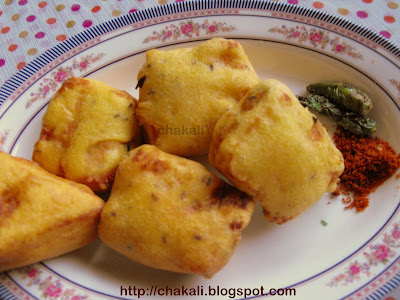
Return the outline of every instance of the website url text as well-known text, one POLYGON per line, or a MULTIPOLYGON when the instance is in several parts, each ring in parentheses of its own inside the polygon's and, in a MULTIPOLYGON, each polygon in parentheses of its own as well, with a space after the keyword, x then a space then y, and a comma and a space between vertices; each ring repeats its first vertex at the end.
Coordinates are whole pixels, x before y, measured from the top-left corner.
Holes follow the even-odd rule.
POLYGON ((209 287, 200 286, 188 288, 182 286, 173 288, 166 286, 161 287, 157 286, 152 286, 149 288, 141 288, 134 286, 121 286, 120 289, 121 296, 134 296, 138 298, 146 296, 225 296, 230 298, 241 297, 247 298, 247 297, 271 295, 272 296, 296 296, 296 288, 279 288, 277 289, 273 288, 267 289, 262 286, 258 288, 229 288, 215 287, 207 286, 209 287))

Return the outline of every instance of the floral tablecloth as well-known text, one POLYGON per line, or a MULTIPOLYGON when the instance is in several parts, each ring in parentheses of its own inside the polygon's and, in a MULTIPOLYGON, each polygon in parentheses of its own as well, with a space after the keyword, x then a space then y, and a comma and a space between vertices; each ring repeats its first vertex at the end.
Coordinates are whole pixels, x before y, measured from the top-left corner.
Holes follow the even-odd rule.
MULTIPOLYGON (((130 13, 147 8, 174 2, 181 2, 182 0, 115 0, 57 1, 24 0, 2 0, 0 10, 0 86, 13 75, 46 50, 88 28, 121 15, 130 13)), ((295 5, 302 5, 342 16, 359 23, 377 32, 400 45, 400 1, 376 0, 356 0, 352 1, 336 0, 322 0, 318 1, 308 0, 279 0, 295 5)))
MULTIPOLYGON (((133 13, 139 10, 175 2, 180 2, 184 0, 87 0, 83 1, 67 0, 42 1, 38 0, 3 0, 0 4, 0 86, 4 84, 7 80, 37 57, 50 48, 86 29, 124 14, 133 13)), ((400 0, 356 0, 352 1, 338 0, 322 0, 318 1, 308 0, 278 0, 282 2, 289 3, 293 5, 300 5, 342 16, 365 26, 394 42, 400 45, 400 0)), ((400 288, 396 288, 384 299, 400 299, 400 288)))

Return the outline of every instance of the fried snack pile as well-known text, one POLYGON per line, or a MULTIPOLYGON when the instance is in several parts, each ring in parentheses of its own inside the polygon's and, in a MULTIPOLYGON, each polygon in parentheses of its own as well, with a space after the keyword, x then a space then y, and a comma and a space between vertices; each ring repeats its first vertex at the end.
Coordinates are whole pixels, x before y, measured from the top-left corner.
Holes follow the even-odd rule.
POLYGON ((111 188, 113 178, 119 161, 128 151, 128 142, 137 145, 141 142, 141 135, 138 123, 135 118, 136 100, 126 92, 115 89, 101 82, 82 78, 71 78, 66 80, 51 101, 43 119, 41 135, 34 148, 33 160, 45 169, 52 173, 87 185, 95 192, 107 190, 111 188))
POLYGON ((32 162, 21 158, 17 158, 0 151, 0 272, 8 270, 57 256, 89 244, 97 237, 97 227, 100 214, 104 201, 93 193, 88 187, 56 176, 47 172, 32 162))
POLYGON ((99 236, 107 245, 137 262, 156 268, 178 272, 197 274, 210 278, 226 264, 232 255, 241 237, 241 232, 249 222, 255 206, 254 202, 249 196, 217 178, 199 163, 163 152, 151 145, 144 145, 131 151, 122 161, 117 171, 111 195, 102 212, 99 228, 99 236))
POLYGON ((227 264, 240 240, 242 231, 249 223, 255 207, 254 199, 259 201, 268 220, 281 224, 295 217, 321 198, 325 192, 335 190, 338 178, 344 169, 343 158, 316 117, 300 104, 288 87, 276 80, 260 81, 241 45, 237 41, 215 38, 195 47, 167 51, 151 50, 146 53, 146 62, 138 74, 139 102, 127 93, 97 81, 79 78, 67 79, 51 101, 43 118, 41 135, 34 148, 33 160, 41 166, 0 152, 0 272, 56 256, 88 244, 98 235, 104 243, 132 260, 154 268, 212 277, 227 264), (222 181, 199 163, 182 157, 208 153, 211 164, 231 181, 234 186, 222 181), (111 189, 111 194, 106 204, 93 193, 111 189), (140 122, 150 145, 140 145, 142 141, 140 122))
POLYGON ((216 125, 209 155, 209 159, 212 165, 228 178, 236 187, 252 196, 259 201, 263 208, 265 217, 272 222, 281 224, 295 217, 321 198, 325 192, 332 192, 336 189, 338 178, 344 170, 344 161, 341 153, 335 146, 328 135, 326 130, 313 114, 301 105, 293 93, 282 83, 276 80, 265 80, 252 89, 236 106, 221 117, 216 125))
POLYGON ((259 79, 241 45, 237 41, 216 38, 205 42, 193 48, 184 48, 167 51, 151 50, 146 53, 146 61, 138 75, 139 101, 137 116, 144 128, 149 143, 154 145, 166 152, 182 156, 200 155, 208 153, 214 126, 221 115, 239 101, 252 87, 258 83, 259 79))

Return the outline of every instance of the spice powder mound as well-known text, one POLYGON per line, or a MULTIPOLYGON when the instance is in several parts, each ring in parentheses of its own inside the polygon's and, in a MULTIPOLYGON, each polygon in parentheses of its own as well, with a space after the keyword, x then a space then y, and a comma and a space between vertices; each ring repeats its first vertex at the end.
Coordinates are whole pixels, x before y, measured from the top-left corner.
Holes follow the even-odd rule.
POLYGON ((340 183, 338 188, 333 194, 337 196, 341 194, 347 196, 341 200, 347 205, 345 209, 356 208, 358 212, 366 209, 369 204, 369 194, 376 190, 376 188, 393 175, 400 166, 400 157, 392 147, 386 142, 377 137, 365 136, 358 136, 342 129, 337 129, 333 138, 337 148, 342 152, 344 158, 345 168, 344 172, 340 177, 340 183), (353 192, 353 200, 349 195, 353 192))

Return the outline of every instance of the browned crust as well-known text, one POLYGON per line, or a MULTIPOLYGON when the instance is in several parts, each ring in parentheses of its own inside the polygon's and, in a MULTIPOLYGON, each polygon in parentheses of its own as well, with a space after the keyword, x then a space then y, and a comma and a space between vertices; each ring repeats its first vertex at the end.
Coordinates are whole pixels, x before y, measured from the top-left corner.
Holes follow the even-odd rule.
POLYGON ((219 186, 214 189, 211 194, 211 205, 215 205, 219 207, 226 206, 231 206, 242 209, 247 209, 248 204, 255 202, 250 196, 231 185, 221 181, 219 186))
MULTIPOLYGON (((72 219, 67 219, 60 223, 49 226, 43 231, 38 233, 41 237, 45 237, 45 241, 40 239, 26 239, 20 242, 18 246, 10 253, 5 256, 0 257, 0 272, 34 263, 64 254, 82 247, 89 244, 95 240, 97 236, 97 226, 99 222, 100 214, 102 207, 98 207, 84 214, 72 219), (44 252, 42 250, 41 255, 33 254, 31 250, 37 250, 44 247, 48 247, 48 251, 44 252), (80 229, 84 229, 87 231, 77 230, 77 224, 79 224, 80 229), (67 234, 60 235, 60 231, 67 234), (47 246, 51 243, 51 247, 47 246)), ((0 250, 3 254, 2 248, 0 250)))
POLYGON ((245 99, 241 100, 241 111, 247 111, 252 109, 265 97, 266 91, 264 91, 254 94, 248 94, 245 99))
POLYGON ((317 142, 322 140, 324 135, 323 132, 324 129, 319 121, 318 120, 314 122, 312 127, 311 130, 311 140, 317 142))
POLYGON ((95 176, 91 175, 81 179, 76 181, 87 186, 92 190, 95 192, 100 192, 108 190, 112 187, 113 182, 117 168, 118 167, 115 167, 107 173, 101 175, 95 176))
POLYGON ((297 216, 298 215, 288 216, 282 216, 276 215, 272 216, 272 215, 268 210, 264 209, 263 208, 264 217, 268 220, 276 224, 282 224, 286 222, 291 220, 297 216))
POLYGON ((137 153, 133 156, 132 160, 135 164, 139 166, 140 169, 150 171, 157 174, 162 174, 166 172, 166 171, 170 169, 170 165, 167 161, 158 159, 159 155, 158 151, 149 152, 145 152, 143 148, 142 148, 137 151, 137 153))
POLYGON ((20 203, 20 200, 18 196, 18 191, 17 189, 7 188, 0 195, 0 226, 2 225, 3 221, 15 211, 18 207, 20 203))

